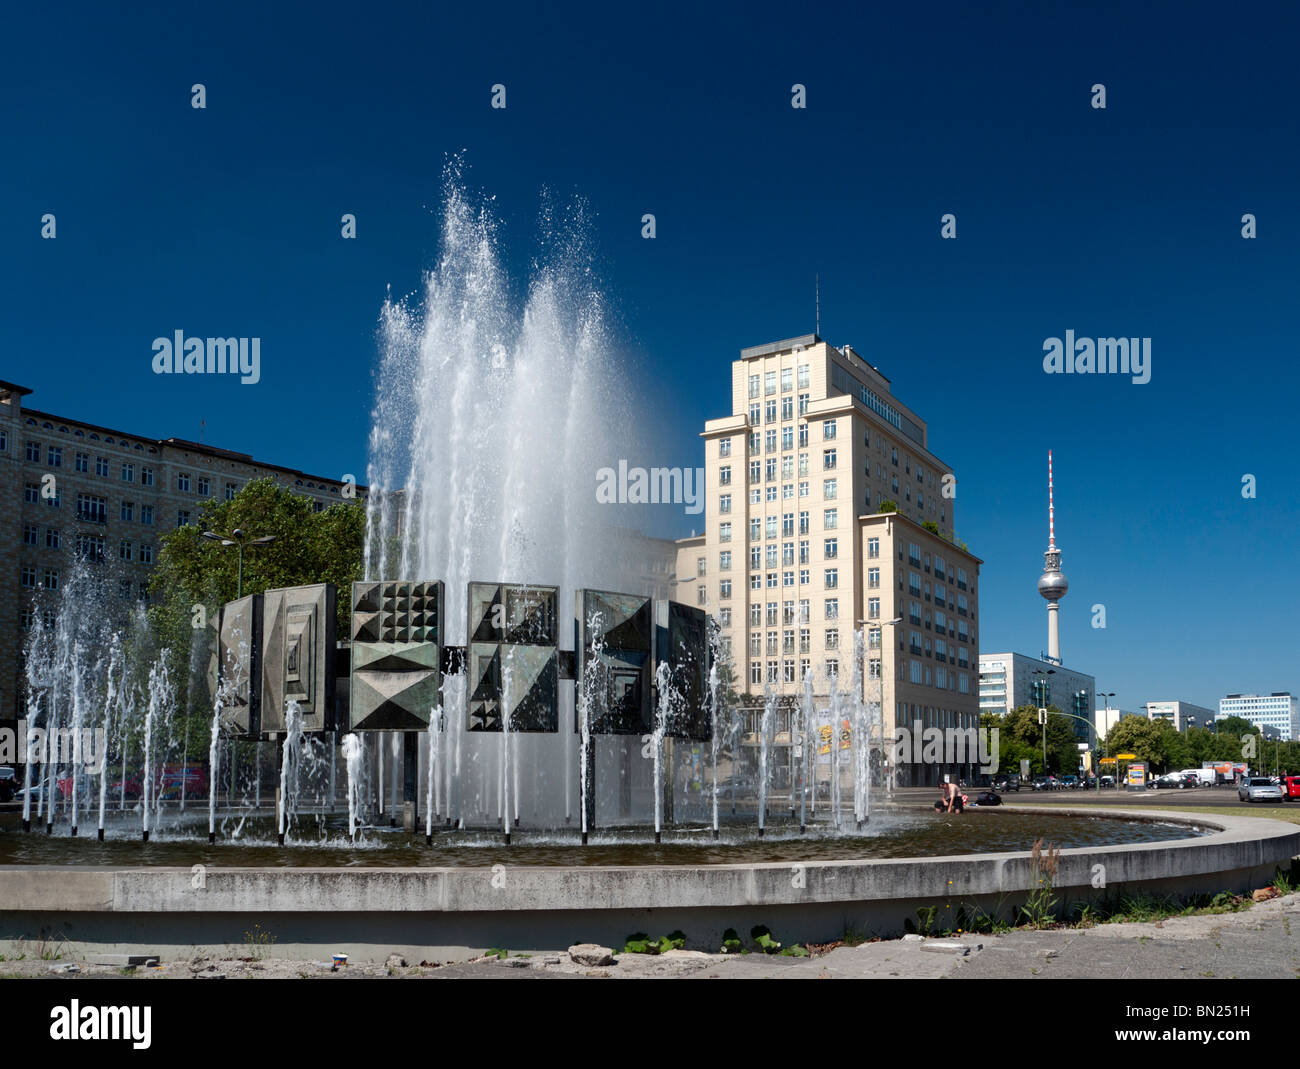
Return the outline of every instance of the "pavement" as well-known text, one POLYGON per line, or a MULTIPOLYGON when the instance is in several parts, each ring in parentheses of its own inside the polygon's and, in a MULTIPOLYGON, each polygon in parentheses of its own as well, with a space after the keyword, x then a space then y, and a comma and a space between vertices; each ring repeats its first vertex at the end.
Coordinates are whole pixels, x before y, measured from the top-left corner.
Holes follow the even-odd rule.
POLYGON ((334 972, 329 963, 278 959, 242 948, 196 949, 181 959, 124 969, 120 962, 52 958, 47 945, 0 961, 0 977, 133 976, 143 978, 300 978, 423 977, 433 979, 766 979, 976 979, 1087 978, 1091 979, 1300 978, 1300 892, 1257 903, 1235 913, 1178 917, 1156 922, 1103 924, 1088 928, 1036 930, 1020 929, 1003 934, 924 938, 917 936, 845 946, 804 958, 760 954, 728 955, 682 950, 661 955, 617 954, 609 966, 585 966, 572 961, 565 949, 450 962, 408 962, 393 954, 384 962, 353 962, 334 972))

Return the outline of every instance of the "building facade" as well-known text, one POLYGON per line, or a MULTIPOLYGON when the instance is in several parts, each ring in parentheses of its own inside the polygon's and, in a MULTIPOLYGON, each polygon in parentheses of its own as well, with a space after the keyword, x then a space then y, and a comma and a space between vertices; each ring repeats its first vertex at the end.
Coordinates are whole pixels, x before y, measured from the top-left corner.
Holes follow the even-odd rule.
POLYGON ((1214 712, 1207 708, 1181 701, 1153 701, 1146 704, 1147 717, 1151 720, 1165 719, 1171 722, 1176 731, 1183 731, 1192 726, 1208 727, 1214 720, 1214 712))
POLYGON ((256 460, 253 456, 174 438, 158 440, 23 406, 30 389, 0 381, 0 500, 10 503, 0 513, 0 719, 22 715, 21 659, 28 629, 48 620, 60 584, 78 558, 103 566, 103 595, 125 607, 148 598, 148 585, 163 533, 198 521, 202 504, 211 500, 230 500, 247 481, 267 477, 314 501, 317 511, 345 499, 343 482, 256 460))
POLYGON ((1020 706, 1039 706, 1035 686, 1041 682, 1046 687, 1045 704, 1072 716, 1071 725, 1080 742, 1090 742, 1090 724, 1095 724, 1095 679, 1091 675, 1037 658, 1015 653, 980 653, 979 658, 979 700, 981 713, 1003 715, 1020 706))
MULTIPOLYGON (((678 584, 694 586, 694 598, 678 596, 704 607, 718 622, 722 647, 735 671, 737 690, 759 697, 768 687, 788 701, 797 700, 810 674, 819 703, 829 698, 832 680, 853 672, 854 630, 866 631, 865 699, 880 702, 888 738, 900 727, 977 728, 978 583, 980 560, 953 541, 955 478, 950 467, 929 451, 926 423, 892 395, 889 380, 848 345, 838 350, 814 334, 742 350, 732 368, 731 413, 705 424, 705 527, 702 535, 679 541, 678 584)), ((969 769, 917 763, 894 770, 897 782, 936 783, 944 773, 969 774, 969 769)))
POLYGON ((1104 739, 1111 729, 1124 718, 1143 715, 1139 712, 1104 706, 1095 710, 1095 724, 1097 732, 1100 738, 1104 739))
POLYGON ((1219 700, 1219 719, 1234 716, 1243 718, 1266 731, 1270 728, 1276 730, 1283 741, 1300 740, 1300 701, 1288 692, 1274 692, 1268 695, 1250 694, 1230 694, 1219 700))

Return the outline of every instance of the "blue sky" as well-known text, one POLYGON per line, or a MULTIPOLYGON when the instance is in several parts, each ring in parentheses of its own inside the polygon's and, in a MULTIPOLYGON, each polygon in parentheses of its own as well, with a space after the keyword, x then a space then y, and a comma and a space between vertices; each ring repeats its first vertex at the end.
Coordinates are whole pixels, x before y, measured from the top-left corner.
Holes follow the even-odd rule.
MULTIPOLYGON (((865 352, 931 427, 931 448, 958 472, 957 531, 984 562, 981 645, 1036 654, 1046 643, 1045 607, 1034 588, 1046 542, 1046 450, 1056 451, 1058 533, 1072 590, 1062 604, 1062 651, 1124 706, 1170 697, 1211 705, 1227 691, 1300 689, 1295 650, 1297 489, 1292 464, 1297 388, 1295 302, 1300 225, 1294 48, 1300 18, 1274 7, 1126 4, 1072 12, 995 4, 859 12, 855 6, 694 6, 447 9, 430 5, 108 10, 64 6, 10 13, 0 52, 0 302, 0 376, 35 389, 31 405, 144 433, 204 440, 324 475, 364 471, 377 314, 386 292, 412 292, 437 251, 440 177, 449 154, 464 151, 470 185, 494 197, 512 276, 526 279, 541 191, 586 197, 622 352, 653 415, 657 463, 698 465, 702 421, 727 413, 730 365, 740 348, 813 329, 813 275, 821 275, 822 336, 865 352), (176 330, 261 337, 264 373, 258 386, 152 375, 150 340, 176 330), (1042 340, 1065 333, 1152 337, 1152 381, 1043 374, 1042 340), (341 213, 357 214, 358 240, 339 239, 341 213), (42 213, 57 214, 58 239, 40 240, 42 213), (957 215, 957 240, 939 239, 943 213, 957 215), (640 238, 642 213, 657 215, 657 239, 640 238), (495 82, 507 85, 508 108, 488 107, 495 82), (208 108, 190 108, 192 83, 207 86, 208 108), (794 82, 807 86, 807 109, 789 107, 794 82), (1242 240, 1241 215, 1257 216, 1258 238, 1242 240), (1106 85, 1107 109, 1090 107, 1090 86, 1106 85), (1243 474, 1257 477, 1258 498, 1241 498, 1243 474), (1090 627, 1092 605, 1106 605, 1107 628, 1090 627)), ((680 513, 647 519, 656 534, 685 534, 698 519, 680 513)))

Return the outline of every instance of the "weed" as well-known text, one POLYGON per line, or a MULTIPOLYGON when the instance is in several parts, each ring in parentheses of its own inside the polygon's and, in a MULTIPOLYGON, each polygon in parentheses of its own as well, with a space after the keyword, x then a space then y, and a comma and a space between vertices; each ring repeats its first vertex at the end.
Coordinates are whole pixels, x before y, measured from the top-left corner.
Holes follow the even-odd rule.
POLYGON ((724 930, 721 951, 721 953, 728 954, 736 954, 747 953, 736 931, 732 927, 724 930))
POLYGON ((751 937, 766 954, 773 954, 779 952, 783 945, 772 938, 770 931, 765 925, 754 926, 751 932, 751 937))
POLYGON ((1040 837, 1034 842, 1031 853, 1031 864, 1034 876, 1034 887, 1020 911, 1030 926, 1037 929, 1048 927, 1055 921, 1055 911, 1058 901, 1053 892, 1053 882, 1059 870, 1060 848, 1049 842, 1044 852, 1043 841, 1040 837))
POLYGON ((276 937, 263 929, 260 924, 254 924, 254 929, 244 932, 243 942, 249 953, 251 960, 256 961, 264 960, 270 954, 270 949, 276 941, 276 937))

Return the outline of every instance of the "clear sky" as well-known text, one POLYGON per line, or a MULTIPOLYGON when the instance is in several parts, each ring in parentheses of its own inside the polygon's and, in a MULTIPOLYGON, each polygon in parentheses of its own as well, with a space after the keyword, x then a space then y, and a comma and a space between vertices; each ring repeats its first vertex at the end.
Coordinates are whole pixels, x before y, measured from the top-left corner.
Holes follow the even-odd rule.
MULTIPOLYGON (((34 389, 29 405, 147 435, 203 440, 324 475, 364 471, 378 313, 385 294, 413 292, 437 251, 440 178, 449 154, 464 151, 469 184, 494 198, 512 276, 526 279, 542 189, 587 199, 623 359, 636 369, 659 464, 698 466, 703 420, 728 413, 730 365, 740 348, 813 330, 813 276, 821 275, 822 336, 862 351, 931 427, 931 449, 958 472, 957 530, 983 564, 982 647, 1036 654, 1046 646, 1046 608, 1034 589, 1046 542, 1046 450, 1056 452, 1058 537, 1072 590, 1062 603, 1062 653, 1126 707, 1167 697, 1213 706, 1226 691, 1300 690, 1297 656, 1296 320, 1300 215, 1295 8, 1198 4, 1042 5, 906 5, 864 13, 855 5, 642 6, 330 5, 82 6, 29 5, 8 12, 0 52, 0 376, 34 389), (176 331, 262 338, 262 381, 255 386, 151 374, 151 339, 176 331), (1152 338, 1151 380, 1043 373, 1043 341, 1066 334, 1152 338), (342 213, 357 215, 357 240, 340 239, 342 213), (507 86, 507 109, 489 107, 493 83, 507 86), (957 239, 940 238, 942 214, 956 215, 957 239), (41 239, 41 216, 56 214, 57 238, 41 239), (656 214, 657 238, 641 239, 644 212, 656 214), (207 108, 191 108, 192 84, 206 86, 207 108), (1242 239, 1243 214, 1257 217, 1257 238, 1242 239), (791 108, 793 84, 806 86, 806 109, 791 108), (1106 109, 1091 107, 1093 84, 1105 85, 1106 109), (1106 628, 1091 627, 1093 605, 1106 606, 1106 628), (1245 474, 1257 479, 1257 497, 1242 498, 1245 474)), ((699 518, 662 512, 646 521, 656 534, 687 534, 699 518)))

